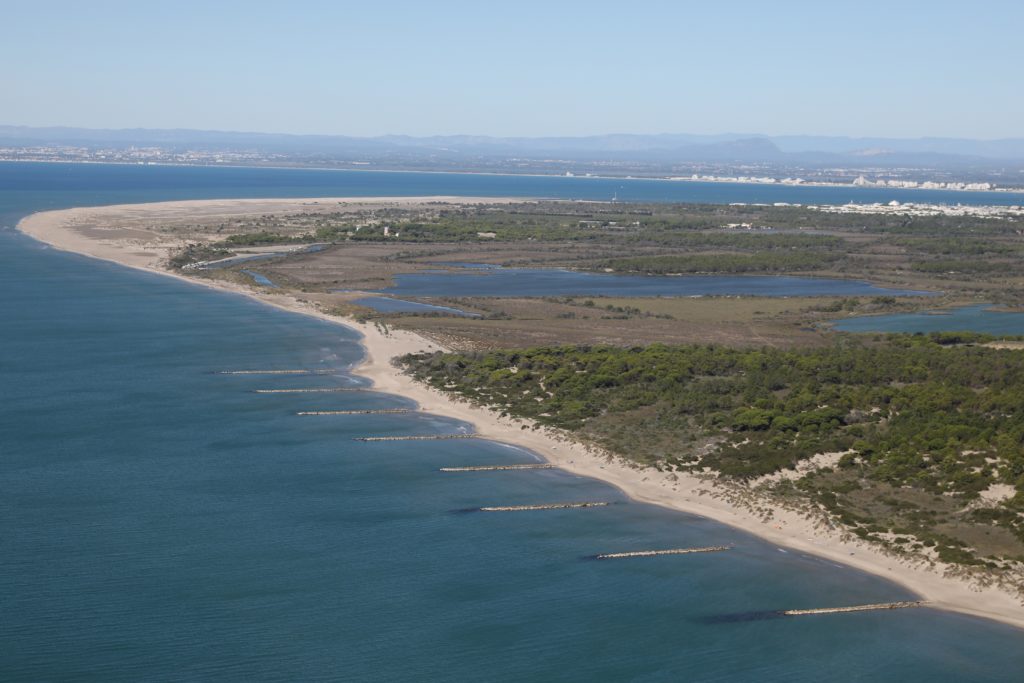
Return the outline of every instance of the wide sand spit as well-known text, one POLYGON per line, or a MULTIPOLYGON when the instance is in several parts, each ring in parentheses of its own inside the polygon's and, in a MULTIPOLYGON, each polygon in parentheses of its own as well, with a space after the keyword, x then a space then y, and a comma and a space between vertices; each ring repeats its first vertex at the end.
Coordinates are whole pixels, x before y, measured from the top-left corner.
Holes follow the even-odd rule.
POLYGON ((414 399, 421 409, 472 423, 480 437, 526 448, 565 471, 610 483, 634 500, 706 517, 751 533, 783 548, 818 556, 886 578, 906 588, 934 607, 983 617, 1024 628, 1024 601, 1015 589, 986 581, 984 575, 946 566, 931 559, 897 557, 828 523, 822 516, 807 510, 791 509, 766 501, 747 489, 706 477, 643 468, 573 440, 569 435, 536 426, 528 421, 501 417, 497 412, 462 401, 413 380, 393 366, 393 359, 410 353, 446 351, 441 345, 418 334, 326 315, 316 304, 264 288, 182 276, 163 267, 170 252, 203 236, 194 226, 220 219, 257 215, 336 211, 340 207, 414 207, 440 203, 452 204, 511 203, 527 200, 500 198, 431 197, 336 198, 203 200, 77 208, 36 213, 20 221, 18 230, 56 248, 179 279, 196 285, 234 292, 278 308, 322 319, 358 330, 367 354, 355 372, 372 380, 374 389, 414 399), (188 238, 175 235, 174 225, 193 225, 188 238))

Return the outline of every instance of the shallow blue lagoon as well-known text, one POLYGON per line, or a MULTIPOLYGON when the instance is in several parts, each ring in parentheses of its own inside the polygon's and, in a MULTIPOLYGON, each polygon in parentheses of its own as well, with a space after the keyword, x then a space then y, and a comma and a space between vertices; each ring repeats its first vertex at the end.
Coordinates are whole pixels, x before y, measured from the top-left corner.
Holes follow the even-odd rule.
MULTIPOLYGON (((241 297, 58 252, 8 230, 0 232, 0 518, 0 681, 294 680, 1011 681, 1024 667, 1024 632, 981 620, 929 610, 781 619, 735 618, 785 608, 851 604, 904 598, 907 592, 883 580, 769 544, 708 520, 630 502, 610 486, 551 470, 492 473, 441 473, 439 467, 536 461, 527 451, 480 440, 360 442, 362 436, 467 433, 463 423, 422 412, 392 415, 298 416, 300 411, 410 408, 408 399, 365 391, 366 382, 348 372, 362 355, 355 334, 339 326, 265 307, 241 297), (731 544, 730 552, 612 562, 585 559, 602 551, 731 544), (484 505, 607 500, 609 507, 520 513, 459 512, 484 505), (336 393, 256 393, 275 388, 356 388, 336 393), (316 370, 308 375, 219 374, 243 370, 316 370)), ((146 172, 57 166, 51 179, 35 164, 32 173, 0 188, 0 213, 7 225, 34 208, 190 196, 301 193, 289 171, 265 172, 263 183, 218 185, 215 169, 176 169, 170 189, 148 184, 146 172)), ((409 190, 392 178, 371 190, 378 195, 409 190)))
POLYGON ((834 321, 833 328, 839 331, 850 332, 904 333, 957 332, 965 331, 997 335, 1024 335, 1024 313, 997 311, 990 303, 951 309, 945 309, 927 312, 855 317, 834 321))
POLYGON ((241 272, 247 275, 257 284, 268 287, 277 288, 277 285, 264 275, 257 272, 245 269, 242 269, 241 272))
POLYGON ((395 285, 378 292, 399 296, 422 296, 529 297, 579 295, 584 296, 630 296, 634 297, 751 295, 756 296, 837 296, 880 295, 899 296, 932 294, 928 292, 884 288, 863 281, 787 276, 653 276, 592 273, 550 268, 468 268, 464 271, 426 272, 393 275, 395 285))

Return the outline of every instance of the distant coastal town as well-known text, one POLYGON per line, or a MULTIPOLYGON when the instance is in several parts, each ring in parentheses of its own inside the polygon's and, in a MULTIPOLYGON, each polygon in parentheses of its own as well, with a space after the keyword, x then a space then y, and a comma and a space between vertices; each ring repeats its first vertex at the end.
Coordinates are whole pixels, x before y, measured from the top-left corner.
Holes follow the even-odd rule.
POLYGON ((1024 216, 1024 206, 982 206, 906 203, 893 201, 888 203, 856 204, 809 206, 806 208, 831 213, 878 214, 917 216, 951 216, 1005 219, 1024 216))
MULTIPOLYGON (((747 203, 739 202, 730 205, 740 207, 763 207, 804 209, 839 214, 856 214, 899 215, 921 217, 946 216, 959 217, 975 217, 997 219, 1011 219, 1024 216, 1024 206, 1016 205, 1007 206, 917 203, 893 201, 886 203, 861 203, 806 205, 796 203, 778 202, 770 204, 747 203)), ((749 222, 727 223, 724 227, 728 229, 773 230, 771 226, 759 226, 749 222)))
POLYGON ((227 145, 41 144, 7 144, 0 144, 0 161, 103 163, 149 165, 236 166, 397 171, 425 171, 629 179, 639 179, 715 183, 987 192, 1024 192, 1024 179, 1018 171, 1006 174, 994 169, 943 168, 924 166, 903 167, 839 164, 827 167, 775 161, 711 161, 681 157, 672 161, 617 158, 583 159, 568 155, 556 157, 496 154, 461 156, 458 150, 439 150, 437 154, 424 153, 421 149, 408 148, 359 152, 310 149, 300 150, 227 145))
POLYGON ((829 186, 841 187, 846 186, 909 189, 976 191, 994 191, 1017 192, 1023 189, 1015 187, 1000 187, 990 182, 932 181, 924 181, 897 179, 869 179, 862 174, 849 183, 843 182, 814 181, 798 177, 789 177, 779 178, 768 176, 721 176, 693 174, 687 177, 670 177, 669 180, 680 181, 762 184, 829 186))

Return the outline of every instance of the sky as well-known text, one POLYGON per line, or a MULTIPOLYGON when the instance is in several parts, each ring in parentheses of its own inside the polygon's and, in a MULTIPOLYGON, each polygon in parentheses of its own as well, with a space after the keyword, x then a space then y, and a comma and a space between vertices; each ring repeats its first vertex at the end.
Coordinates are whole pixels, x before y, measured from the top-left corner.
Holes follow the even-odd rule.
POLYGON ((205 2, 0 0, 0 125, 177 128, 366 136, 460 134, 509 136, 586 135, 609 133, 735 133, 977 138, 1024 137, 1024 0, 807 2, 782 0, 648 1, 446 2, 209 0, 205 2))

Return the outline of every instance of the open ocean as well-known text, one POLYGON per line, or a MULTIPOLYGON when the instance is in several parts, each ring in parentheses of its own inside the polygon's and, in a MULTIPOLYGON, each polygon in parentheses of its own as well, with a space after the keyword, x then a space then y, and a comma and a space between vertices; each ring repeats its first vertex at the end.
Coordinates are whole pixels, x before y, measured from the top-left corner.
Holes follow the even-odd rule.
MULTIPOLYGON (((622 200, 703 201, 938 201, 927 193, 849 190, 470 175, 0 163, 0 455, 0 681, 312 680, 384 681, 1018 681, 1024 668, 1024 632, 984 620, 926 609, 772 619, 771 611, 907 599, 907 591, 878 578, 778 547, 709 520, 630 502, 608 485, 552 470, 442 475, 438 467, 534 461, 526 451, 479 440, 371 443, 352 441, 359 436, 460 433, 466 424, 427 414, 298 417, 295 411, 409 407, 403 397, 369 393, 257 394, 254 389, 312 387, 357 389, 364 383, 347 372, 362 355, 354 334, 339 326, 270 308, 236 296, 46 248, 12 229, 19 218, 33 211, 73 206, 192 198, 436 194, 608 198, 614 188, 622 200), (594 554, 638 549, 732 544, 731 552, 614 561, 587 561, 594 554), (520 513, 464 513, 468 507, 570 501, 610 501, 609 507, 520 513), (335 371, 310 376, 213 374, 221 371, 291 368, 335 371)), ((1007 195, 985 194, 983 203, 1024 203, 1007 195)), ((937 193, 952 201, 968 201, 971 193, 937 193)))

